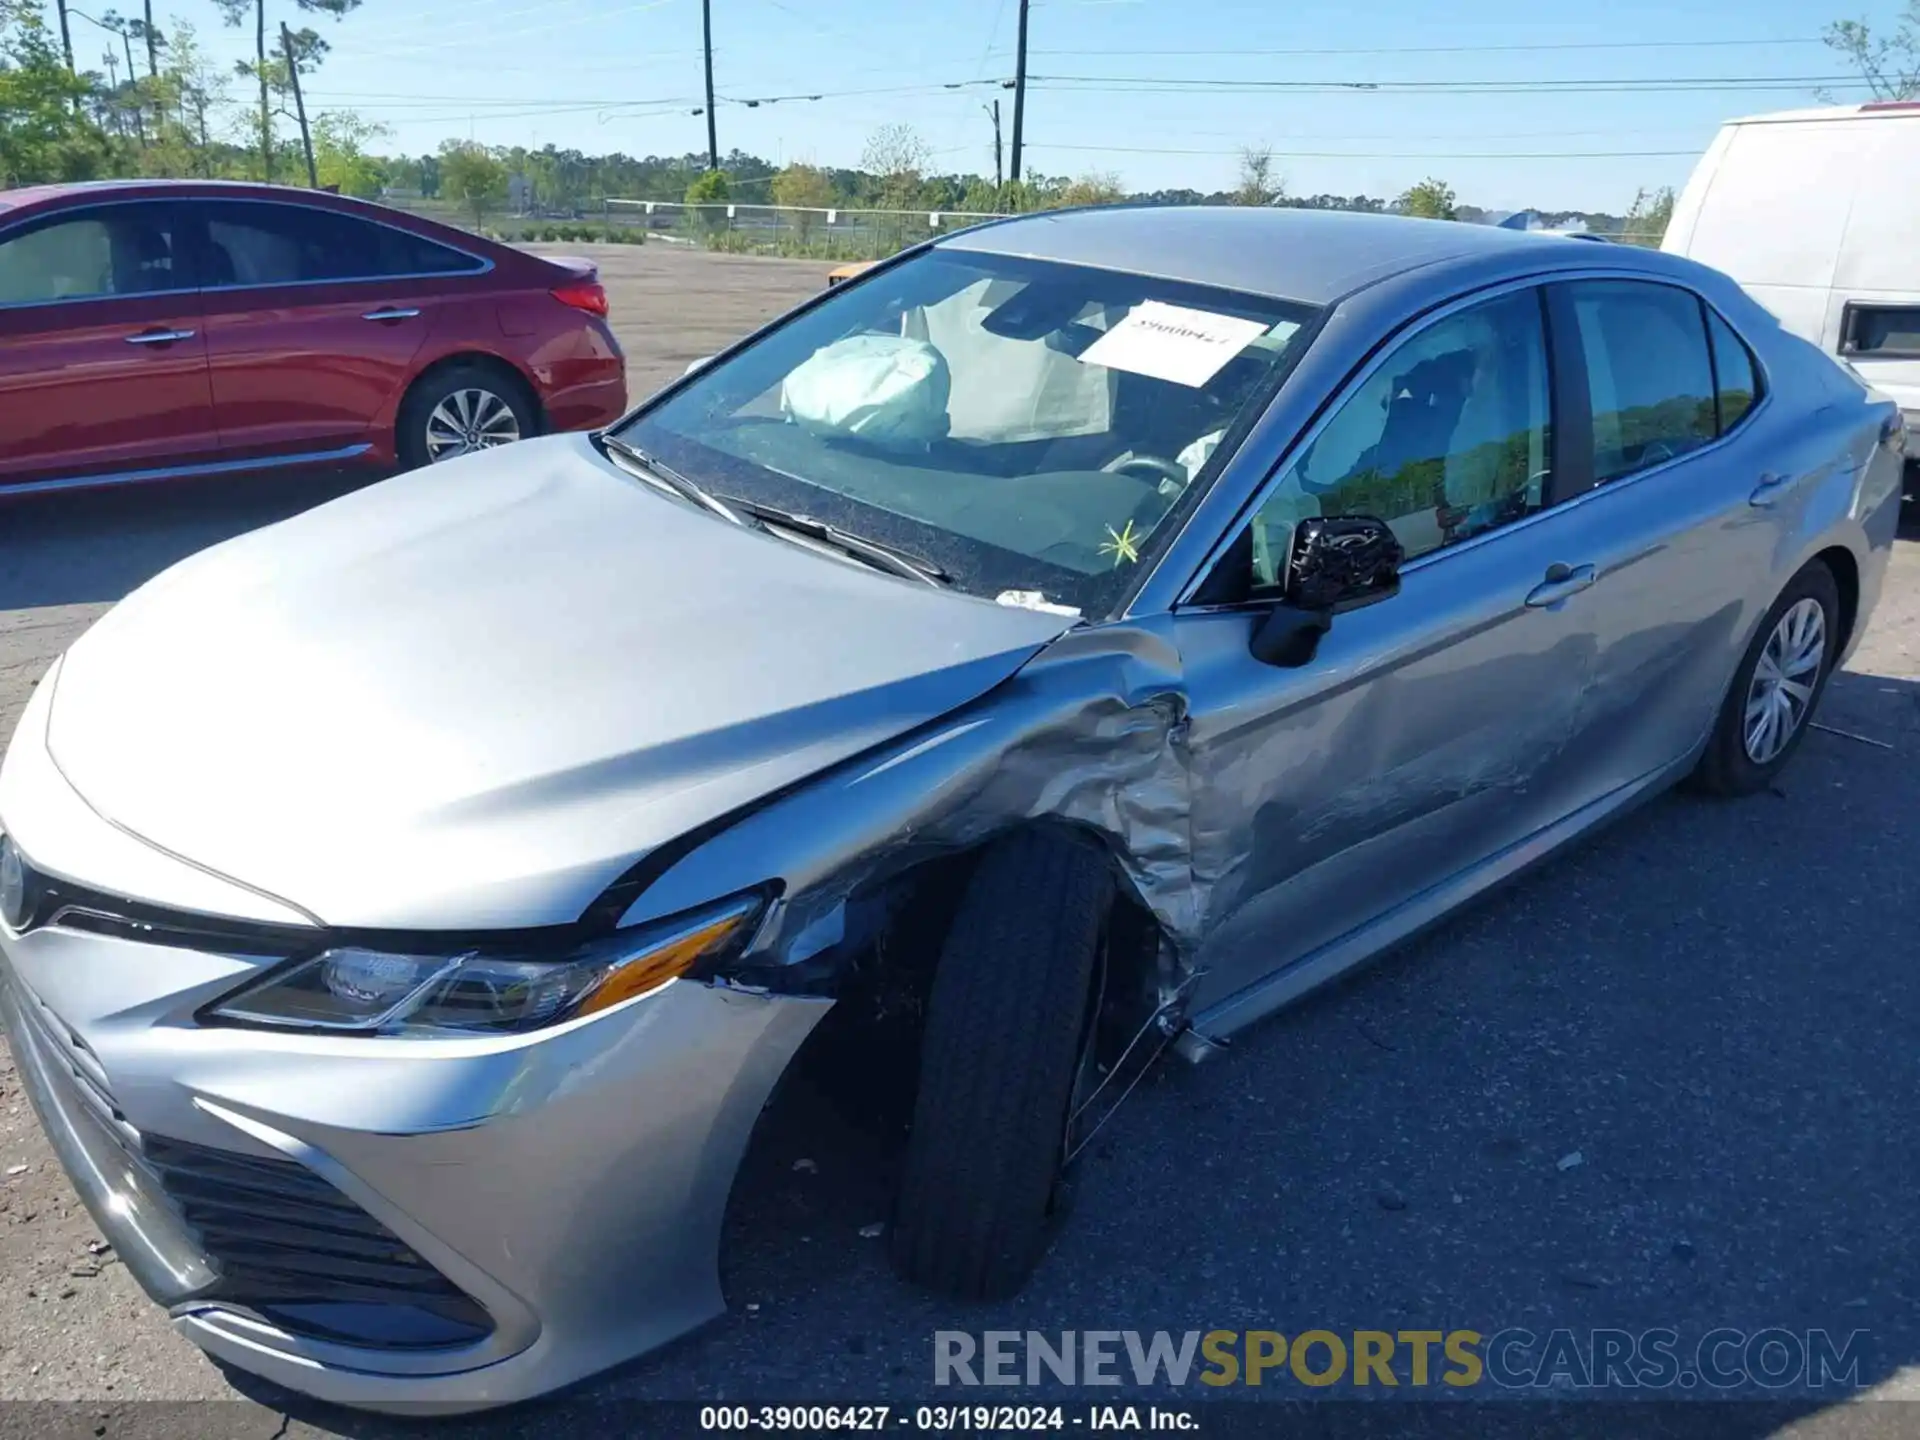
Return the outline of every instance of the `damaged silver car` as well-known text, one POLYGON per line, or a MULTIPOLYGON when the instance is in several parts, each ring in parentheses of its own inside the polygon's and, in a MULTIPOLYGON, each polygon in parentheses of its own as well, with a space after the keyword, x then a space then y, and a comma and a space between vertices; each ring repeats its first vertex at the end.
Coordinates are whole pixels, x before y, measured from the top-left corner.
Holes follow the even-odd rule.
POLYGON ((1010 1293, 1038 1262, 1063 1168, 1155 1054, 1206 1055, 1232 1035, 1680 778, 1726 795, 1758 791, 1784 766, 1877 599, 1896 524, 1903 438, 1898 412, 1706 268, 1641 250, 1459 225, 1293 211, 1120 208, 1032 217, 941 238, 821 295, 593 436, 553 436, 403 476, 190 558, 134 593, 73 646, 37 689, 0 772, 0 1013, 42 1124, 102 1231, 182 1334, 229 1363, 349 1405, 483 1407, 551 1390, 676 1337, 722 1311, 716 1253, 729 1185, 764 1102, 822 1017, 882 1008, 919 1017, 918 1082, 888 1245, 903 1276, 962 1297, 1010 1293))

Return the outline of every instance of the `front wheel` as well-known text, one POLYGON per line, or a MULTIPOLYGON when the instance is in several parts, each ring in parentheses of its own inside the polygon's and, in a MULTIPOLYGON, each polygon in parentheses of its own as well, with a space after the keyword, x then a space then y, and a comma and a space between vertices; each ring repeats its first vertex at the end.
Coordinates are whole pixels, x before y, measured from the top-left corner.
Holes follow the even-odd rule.
POLYGON ((1025 1282, 1043 1252, 1063 1162, 1068 1110, 1084 1046, 1093 979, 1116 893, 1106 859, 1093 844, 1068 834, 1019 832, 993 844, 979 859, 940 953, 928 1006, 917 1097, 890 1237, 892 1263, 904 1278, 966 1300, 1009 1296, 1025 1282))
POLYGON ((538 433, 536 409, 523 384, 487 366, 459 364, 429 376, 417 384, 403 402, 397 425, 397 449, 402 466, 411 469, 506 445, 538 433))
POLYGON ((1699 788, 1721 795, 1740 796, 1764 790, 1784 767, 1802 739, 1825 688, 1841 644, 1839 589, 1830 568, 1816 559, 1796 574, 1769 610, 1734 677, 1714 730, 1694 777, 1699 788))

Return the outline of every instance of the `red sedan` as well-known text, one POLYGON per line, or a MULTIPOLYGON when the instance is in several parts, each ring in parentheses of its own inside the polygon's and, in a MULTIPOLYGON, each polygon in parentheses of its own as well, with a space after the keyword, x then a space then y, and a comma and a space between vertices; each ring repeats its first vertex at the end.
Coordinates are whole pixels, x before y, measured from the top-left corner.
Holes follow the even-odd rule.
POLYGON ((623 355, 606 321, 607 298, 591 263, 547 260, 397 211, 328 194, 258 185, 162 181, 74 185, 0 191, 0 494, 283 466, 350 464, 417 466, 540 433, 605 425, 626 409, 623 355))

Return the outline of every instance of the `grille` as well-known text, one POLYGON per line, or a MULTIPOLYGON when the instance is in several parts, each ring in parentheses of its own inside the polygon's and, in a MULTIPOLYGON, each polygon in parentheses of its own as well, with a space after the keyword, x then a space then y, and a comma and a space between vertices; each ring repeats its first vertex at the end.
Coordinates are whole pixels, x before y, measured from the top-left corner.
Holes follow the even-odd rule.
POLYGON ((144 1156, 223 1278, 205 1298, 251 1309, 292 1332, 352 1344, 426 1348, 472 1343, 492 1332, 488 1313, 383 1225, 323 1179, 295 1162, 248 1156, 150 1135, 141 1142, 144 1156))
POLYGON ((254 1311, 288 1333, 350 1345, 390 1348, 436 1348, 474 1343, 492 1332, 487 1312, 372 1216, 319 1176, 295 1162, 243 1155, 139 1132, 112 1097, 105 1071, 89 1046, 30 989, 13 978, 19 1012, 65 1088, 160 1186, 221 1279, 198 1297, 254 1311))
POLYGON ((101 1124, 106 1133, 130 1153, 137 1155, 140 1137, 116 1104, 108 1087, 106 1074, 90 1047, 34 993, 16 979, 11 983, 23 1021, 32 1029, 38 1047, 71 1083, 69 1090, 101 1124))

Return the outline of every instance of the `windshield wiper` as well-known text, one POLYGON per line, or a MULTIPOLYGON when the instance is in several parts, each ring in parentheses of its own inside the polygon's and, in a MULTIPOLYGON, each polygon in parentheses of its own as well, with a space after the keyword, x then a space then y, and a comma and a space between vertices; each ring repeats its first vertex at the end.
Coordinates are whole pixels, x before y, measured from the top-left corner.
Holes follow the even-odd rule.
POLYGON ((699 506, 742 528, 751 528, 748 521, 727 504, 643 450, 614 435, 599 433, 592 438, 604 452, 627 462, 624 467, 647 483, 699 506))
POLYGON ((738 508, 761 523, 763 528, 778 528, 828 545, 855 559, 886 572, 932 586, 945 587, 951 578, 945 571, 925 560, 880 542, 850 533, 807 515, 789 512, 757 502, 735 501, 738 508))

